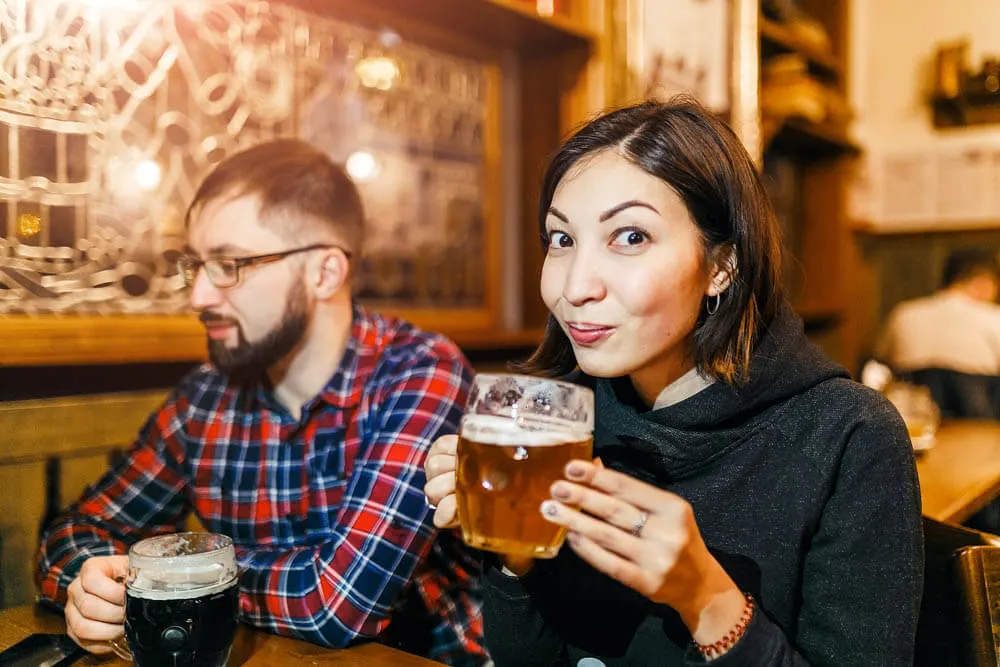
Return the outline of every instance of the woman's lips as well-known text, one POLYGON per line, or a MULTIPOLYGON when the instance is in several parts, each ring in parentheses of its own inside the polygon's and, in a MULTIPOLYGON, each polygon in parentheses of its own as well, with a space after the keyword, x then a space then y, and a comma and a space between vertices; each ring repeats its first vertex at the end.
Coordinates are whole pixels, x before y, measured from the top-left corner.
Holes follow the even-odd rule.
POLYGON ((607 339, 615 332, 616 328, 609 326, 587 323, 567 323, 568 332, 573 341, 579 345, 589 346, 594 345, 607 339))

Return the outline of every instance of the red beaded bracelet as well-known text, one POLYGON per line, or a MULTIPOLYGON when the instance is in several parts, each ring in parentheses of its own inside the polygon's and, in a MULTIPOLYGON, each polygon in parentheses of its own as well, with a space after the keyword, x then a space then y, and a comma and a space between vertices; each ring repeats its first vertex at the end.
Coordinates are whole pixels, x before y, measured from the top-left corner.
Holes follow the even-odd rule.
POLYGON ((755 607, 754 599, 749 593, 745 593, 746 603, 742 614, 736 625, 723 637, 712 644, 704 645, 695 642, 695 647, 700 654, 708 660, 713 660, 727 653, 740 639, 745 633, 754 613, 755 607))

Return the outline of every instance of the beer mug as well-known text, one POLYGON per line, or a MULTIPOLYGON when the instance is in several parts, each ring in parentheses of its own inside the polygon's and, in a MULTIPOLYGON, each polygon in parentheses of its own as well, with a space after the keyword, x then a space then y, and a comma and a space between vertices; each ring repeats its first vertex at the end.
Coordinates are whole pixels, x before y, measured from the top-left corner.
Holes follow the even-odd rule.
POLYGON ((125 631, 126 648, 114 641, 112 646, 120 657, 132 660, 137 667, 223 667, 228 660, 237 627, 239 593, 237 564, 231 538, 218 534, 189 532, 157 536, 139 541, 129 549, 129 571, 126 580, 125 631))
POLYGON ((564 476, 565 465, 572 459, 589 460, 592 456, 592 436, 594 417, 594 398, 591 389, 550 379, 504 374, 481 374, 476 377, 461 424, 457 452, 456 493, 458 516, 464 542, 474 548, 533 558, 552 558, 557 554, 566 536, 566 529, 544 519, 540 512, 540 504, 550 497, 550 485, 564 476))

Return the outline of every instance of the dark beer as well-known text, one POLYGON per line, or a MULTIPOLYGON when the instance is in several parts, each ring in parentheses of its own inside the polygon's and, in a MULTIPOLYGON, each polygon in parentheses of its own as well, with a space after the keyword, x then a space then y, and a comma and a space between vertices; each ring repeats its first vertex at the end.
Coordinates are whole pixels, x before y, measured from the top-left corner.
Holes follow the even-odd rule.
POLYGON ((136 667, 223 667, 228 660, 237 625, 239 587, 235 579, 222 587, 214 586, 199 595, 199 591, 184 591, 175 593, 156 592, 155 597, 139 597, 142 593, 128 589, 126 594, 125 631, 129 648, 136 667))
POLYGON ((591 459, 592 438, 581 439, 580 433, 538 432, 498 428, 495 418, 466 415, 457 450, 456 492, 459 518, 464 541, 472 547, 506 554, 539 558, 553 558, 565 539, 566 529, 546 520, 540 513, 540 504, 551 497, 550 487, 556 480, 564 478, 564 466, 572 459, 591 459))

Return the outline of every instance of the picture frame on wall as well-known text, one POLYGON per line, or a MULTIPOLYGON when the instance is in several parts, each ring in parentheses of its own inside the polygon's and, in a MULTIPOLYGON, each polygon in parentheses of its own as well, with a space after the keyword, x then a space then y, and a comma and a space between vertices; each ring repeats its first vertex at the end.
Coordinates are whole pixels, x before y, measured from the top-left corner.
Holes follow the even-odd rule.
POLYGON ((678 94, 691 94, 712 111, 722 115, 728 114, 731 102, 733 31, 733 0, 629 0, 629 66, 633 79, 633 92, 645 98, 667 99, 678 94))
POLYGON ((628 84, 624 96, 629 100, 655 99, 664 100, 679 94, 691 95, 730 124, 753 157, 759 157, 761 151, 758 100, 759 45, 757 36, 759 7, 757 0, 618 0, 617 15, 624 18, 618 28, 619 56, 628 75, 628 84))

